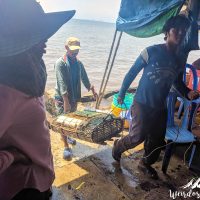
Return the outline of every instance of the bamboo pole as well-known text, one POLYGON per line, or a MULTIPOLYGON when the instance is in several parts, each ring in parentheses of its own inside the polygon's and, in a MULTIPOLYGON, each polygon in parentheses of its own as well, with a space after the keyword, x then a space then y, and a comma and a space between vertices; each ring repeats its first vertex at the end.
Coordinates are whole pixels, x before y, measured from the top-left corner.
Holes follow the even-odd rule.
MULTIPOLYGON (((111 57, 113 50, 113 49, 115 42, 117 34, 117 30, 115 30, 115 31, 112 43, 110 50, 109 55, 106 66, 102 80, 101 85, 99 91, 99 95, 98 95, 100 98, 101 95, 103 86, 105 79, 108 69, 110 63, 111 57)), ((97 106, 99 102, 99 99, 98 97, 96 104, 96 106, 94 107, 99 108, 97 106)))
POLYGON ((120 32, 120 33, 117 44, 115 50, 111 65, 107 76, 106 81, 103 87, 103 91, 102 91, 100 96, 99 97, 96 107, 97 108, 99 108, 100 104, 102 99, 107 85, 111 72, 114 65, 114 63, 117 53, 120 43, 122 35, 123 32, 120 32))

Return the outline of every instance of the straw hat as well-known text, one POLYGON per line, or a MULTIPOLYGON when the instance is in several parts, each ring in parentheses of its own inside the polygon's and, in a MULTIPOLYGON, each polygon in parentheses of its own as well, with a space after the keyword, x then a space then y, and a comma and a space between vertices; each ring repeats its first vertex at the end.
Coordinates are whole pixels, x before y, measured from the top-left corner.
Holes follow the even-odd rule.
POLYGON ((6 57, 16 55, 25 51, 44 40, 45 40, 52 36, 60 27, 74 16, 75 12, 74 10, 70 11, 59 12, 51 13, 45 13, 39 3, 34 0, 0 0, 0 57, 6 57))

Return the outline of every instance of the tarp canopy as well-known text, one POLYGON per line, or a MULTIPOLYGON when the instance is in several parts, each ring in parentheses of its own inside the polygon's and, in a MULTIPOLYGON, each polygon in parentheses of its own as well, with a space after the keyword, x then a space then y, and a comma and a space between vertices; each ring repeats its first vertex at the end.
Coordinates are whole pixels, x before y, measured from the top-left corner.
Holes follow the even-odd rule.
POLYGON ((173 16, 176 16, 179 12, 185 0, 122 0, 118 18, 116 23, 116 27, 118 31, 122 31, 127 33, 133 36, 140 37, 149 37, 160 34, 162 31, 163 26, 168 19, 173 16))

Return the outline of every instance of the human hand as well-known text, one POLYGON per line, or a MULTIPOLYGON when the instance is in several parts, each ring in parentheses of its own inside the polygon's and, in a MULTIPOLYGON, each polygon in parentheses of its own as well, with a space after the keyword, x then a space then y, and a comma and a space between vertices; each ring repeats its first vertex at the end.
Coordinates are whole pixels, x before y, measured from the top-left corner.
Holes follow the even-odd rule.
POLYGON ((190 100, 194 100, 200 97, 200 95, 199 91, 195 90, 193 90, 188 93, 188 97, 190 100))
POLYGON ((117 100, 118 104, 121 104, 119 105, 123 104, 123 100, 119 95, 117 100))
POLYGON ((95 90, 94 87, 95 86, 91 86, 90 90, 92 91, 94 98, 96 101, 98 99, 98 95, 95 90))
POLYGON ((14 159, 14 163, 20 163, 25 165, 29 165, 31 162, 31 161, 26 155, 22 153, 18 150, 14 148, 12 149, 6 150, 13 155, 14 159))

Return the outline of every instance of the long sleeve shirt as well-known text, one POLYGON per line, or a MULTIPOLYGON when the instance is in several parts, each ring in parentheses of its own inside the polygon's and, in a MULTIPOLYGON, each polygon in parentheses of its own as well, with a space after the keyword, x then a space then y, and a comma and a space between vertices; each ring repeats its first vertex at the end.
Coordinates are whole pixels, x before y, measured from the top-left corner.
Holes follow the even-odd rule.
POLYGON ((65 94, 67 94, 69 98, 70 102, 72 102, 80 100, 81 96, 81 81, 88 90, 90 90, 91 85, 85 69, 84 66, 81 61, 77 60, 76 59, 73 63, 67 56, 65 61, 63 57, 62 57, 57 60, 57 61, 55 65, 56 77, 56 85, 55 89, 56 91, 56 95, 61 97, 65 94))
POLYGON ((140 103, 147 105, 153 108, 161 109, 166 107, 166 100, 172 85, 179 91, 182 95, 187 97, 187 93, 191 90, 187 88, 182 80, 182 76, 185 69, 178 65, 176 56, 168 51, 163 45, 155 45, 150 47, 149 47, 143 51, 129 71, 126 75, 122 84, 119 94, 119 96, 123 99, 128 88, 139 72, 143 69, 143 73, 138 86, 135 96, 135 100, 140 103))
POLYGON ((4 172, 9 166, 10 168, 10 165, 14 162, 14 158, 12 154, 7 151, 0 151, 0 174, 4 172))
POLYGON ((46 124, 45 108, 44 105, 43 97, 32 98, 24 93, 12 88, 0 84, 0 112, 1 110, 0 119, 0 200, 9 200, 19 192, 25 188, 35 188, 42 192, 48 190, 52 184, 54 177, 53 160, 50 145, 50 137, 48 128, 46 124), (31 161, 30 165, 25 165, 19 162, 15 163, 13 155, 6 150, 10 148, 16 148, 30 159, 31 161))

